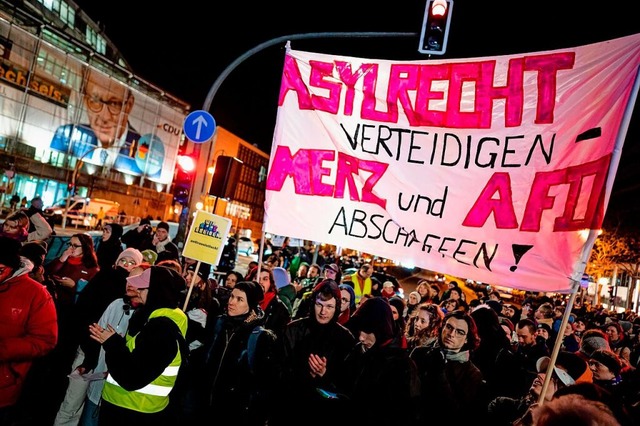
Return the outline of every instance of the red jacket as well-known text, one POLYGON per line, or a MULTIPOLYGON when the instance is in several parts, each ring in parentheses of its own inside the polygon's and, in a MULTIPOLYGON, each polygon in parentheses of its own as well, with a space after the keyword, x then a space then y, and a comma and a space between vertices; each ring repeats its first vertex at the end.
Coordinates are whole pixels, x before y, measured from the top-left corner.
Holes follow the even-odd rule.
POLYGON ((53 349, 57 343, 58 333, 56 309, 52 297, 43 285, 29 277, 27 269, 17 270, 18 276, 13 276, 4 282, 0 283, 0 407, 4 407, 14 405, 20 395, 24 381, 34 359, 45 355, 53 349))

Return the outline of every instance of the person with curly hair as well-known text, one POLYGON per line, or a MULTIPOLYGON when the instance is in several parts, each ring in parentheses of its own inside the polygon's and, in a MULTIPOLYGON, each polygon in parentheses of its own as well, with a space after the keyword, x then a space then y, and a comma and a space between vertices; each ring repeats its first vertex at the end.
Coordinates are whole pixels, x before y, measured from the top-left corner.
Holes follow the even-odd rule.
POLYGON ((417 308, 417 314, 409 319, 406 326, 407 346, 409 350, 422 346, 432 346, 437 340, 444 317, 444 313, 438 305, 431 303, 420 303, 417 308))

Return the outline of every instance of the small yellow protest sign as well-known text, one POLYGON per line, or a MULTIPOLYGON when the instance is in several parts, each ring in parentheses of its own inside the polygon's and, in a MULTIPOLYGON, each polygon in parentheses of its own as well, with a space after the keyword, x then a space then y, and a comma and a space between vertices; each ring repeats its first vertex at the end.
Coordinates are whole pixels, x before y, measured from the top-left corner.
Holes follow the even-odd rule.
POLYGON ((231 225, 231 220, 205 211, 198 210, 196 213, 183 248, 182 255, 195 260, 213 265, 217 265, 220 259, 231 225))

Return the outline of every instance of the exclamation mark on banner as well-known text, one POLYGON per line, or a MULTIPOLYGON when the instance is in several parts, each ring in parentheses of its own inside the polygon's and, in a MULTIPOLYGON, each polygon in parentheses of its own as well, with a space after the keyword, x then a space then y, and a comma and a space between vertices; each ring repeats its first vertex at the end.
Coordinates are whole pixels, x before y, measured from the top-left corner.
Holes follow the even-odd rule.
POLYGON ((524 254, 530 250, 533 246, 531 245, 526 245, 512 244, 512 249, 514 256, 515 261, 515 265, 510 266, 510 271, 513 272, 517 269, 517 265, 521 259, 524 254))

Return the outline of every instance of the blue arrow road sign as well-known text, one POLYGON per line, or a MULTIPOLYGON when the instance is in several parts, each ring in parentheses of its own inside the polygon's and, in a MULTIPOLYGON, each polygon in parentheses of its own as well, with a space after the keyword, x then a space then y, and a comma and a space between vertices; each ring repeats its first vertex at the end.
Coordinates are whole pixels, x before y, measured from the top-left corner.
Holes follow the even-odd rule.
POLYGON ((209 112, 202 110, 197 110, 192 112, 185 118, 183 128, 185 135, 192 141, 196 143, 202 143, 207 141, 212 138, 216 128, 216 124, 213 117, 209 112))

